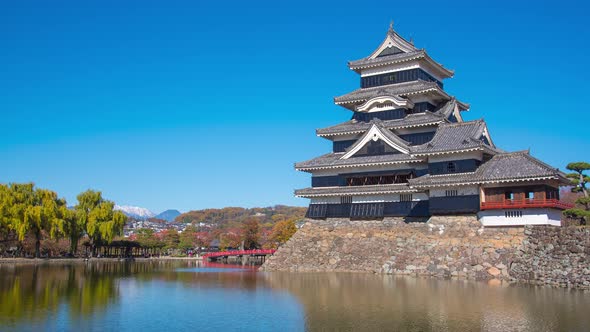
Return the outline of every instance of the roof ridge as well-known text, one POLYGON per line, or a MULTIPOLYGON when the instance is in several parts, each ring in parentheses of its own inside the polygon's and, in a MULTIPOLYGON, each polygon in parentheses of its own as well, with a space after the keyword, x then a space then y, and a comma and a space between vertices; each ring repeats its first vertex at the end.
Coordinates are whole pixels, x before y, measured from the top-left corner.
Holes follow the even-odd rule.
POLYGON ((477 124, 485 124, 485 120, 483 118, 481 119, 477 119, 468 121, 458 122, 448 123, 442 125, 445 127, 452 127, 477 124))

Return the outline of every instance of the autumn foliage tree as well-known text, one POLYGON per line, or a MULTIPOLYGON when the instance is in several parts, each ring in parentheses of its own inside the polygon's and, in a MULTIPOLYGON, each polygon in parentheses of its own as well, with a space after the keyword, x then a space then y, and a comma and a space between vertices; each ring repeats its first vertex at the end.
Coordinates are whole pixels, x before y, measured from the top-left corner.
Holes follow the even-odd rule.
POLYGON ((297 230, 295 223, 295 220, 292 219, 288 220, 283 220, 276 223, 273 227, 271 232, 270 239, 271 244, 270 246, 275 248, 287 242, 293 235, 297 230))
POLYGON ((260 235, 259 222, 256 217, 252 217, 245 220, 242 225, 242 240, 244 249, 254 249, 259 248, 260 244, 259 245, 260 235))

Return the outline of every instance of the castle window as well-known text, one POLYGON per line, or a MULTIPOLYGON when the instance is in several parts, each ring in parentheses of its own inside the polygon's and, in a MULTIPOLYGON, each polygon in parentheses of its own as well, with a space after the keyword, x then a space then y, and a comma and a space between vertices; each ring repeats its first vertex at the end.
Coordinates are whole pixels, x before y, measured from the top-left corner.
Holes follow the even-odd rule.
POLYGON ((505 199, 508 200, 513 200, 514 198, 514 193, 510 191, 509 192, 505 192, 505 199))
POLYGON ((400 202, 411 202, 413 199, 412 194, 400 194, 400 202))
POLYGON ((340 199, 341 204, 348 204, 352 203, 352 196, 341 196, 340 199))
POLYGON ((454 162, 448 162, 446 166, 448 174, 449 173, 455 173, 456 171, 456 163, 454 162))
POLYGON ((522 211, 505 211, 505 217, 508 218, 521 218, 522 216, 522 211))
POLYGON ((446 190, 445 192, 445 196, 447 197, 451 197, 458 196, 458 191, 456 190, 446 190))

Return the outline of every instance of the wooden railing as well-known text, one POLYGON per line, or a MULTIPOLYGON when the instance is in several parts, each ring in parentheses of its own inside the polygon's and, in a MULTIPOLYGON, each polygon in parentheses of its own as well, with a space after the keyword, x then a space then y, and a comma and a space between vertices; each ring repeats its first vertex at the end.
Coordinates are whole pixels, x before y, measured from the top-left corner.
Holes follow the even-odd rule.
POLYGON ((568 209, 575 207, 573 204, 562 202, 557 199, 524 199, 522 200, 505 200, 498 202, 481 202, 480 210, 499 209, 509 209, 532 208, 545 208, 568 209))

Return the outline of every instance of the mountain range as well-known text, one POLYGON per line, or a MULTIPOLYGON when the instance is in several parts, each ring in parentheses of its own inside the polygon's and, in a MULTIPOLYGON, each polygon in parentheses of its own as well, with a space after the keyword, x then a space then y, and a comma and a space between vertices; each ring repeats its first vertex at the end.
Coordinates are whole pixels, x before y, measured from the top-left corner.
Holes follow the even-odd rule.
POLYGON ((114 209, 122 212, 129 217, 140 220, 145 220, 151 218, 155 218, 165 220, 170 222, 174 220, 177 216, 181 214, 178 210, 174 210, 170 209, 158 214, 155 213, 146 208, 139 207, 135 206, 123 206, 115 205, 114 209))

